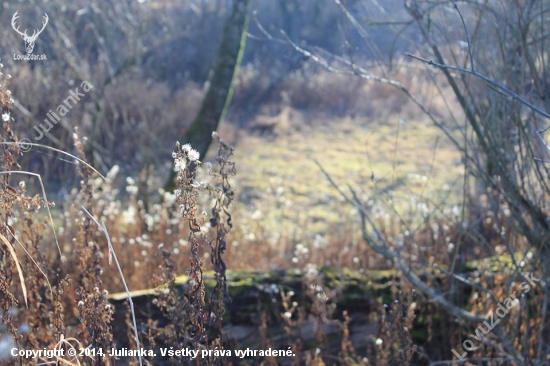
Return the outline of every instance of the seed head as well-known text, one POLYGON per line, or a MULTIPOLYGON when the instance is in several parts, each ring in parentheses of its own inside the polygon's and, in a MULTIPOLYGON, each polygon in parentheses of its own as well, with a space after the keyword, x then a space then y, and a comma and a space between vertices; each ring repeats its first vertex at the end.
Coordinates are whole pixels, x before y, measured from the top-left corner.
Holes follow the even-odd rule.
POLYGON ((199 152, 193 149, 190 149, 189 153, 188 151, 188 159, 193 162, 199 160, 200 156, 199 152))

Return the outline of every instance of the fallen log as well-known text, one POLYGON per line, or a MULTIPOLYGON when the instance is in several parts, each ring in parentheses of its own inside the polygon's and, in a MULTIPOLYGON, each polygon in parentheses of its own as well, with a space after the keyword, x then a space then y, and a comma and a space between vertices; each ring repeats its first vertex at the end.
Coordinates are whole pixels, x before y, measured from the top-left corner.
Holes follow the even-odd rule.
MULTIPOLYGON (((373 347, 381 328, 381 320, 385 310, 384 304, 392 304, 395 300, 397 291, 401 288, 399 270, 378 270, 352 271, 348 269, 320 268, 309 268, 301 271, 293 270, 264 272, 250 271, 227 271, 228 290, 231 301, 227 303, 223 321, 225 334, 233 349, 262 349, 267 341, 277 347, 287 347, 291 338, 299 339, 304 349, 314 349, 319 346, 319 330, 324 334, 323 352, 336 355, 341 351, 343 330, 342 326, 344 310, 350 319, 348 339, 360 355, 368 353, 368 348, 373 347), (298 310, 288 317, 288 309, 294 301, 301 308, 302 316, 298 310), (300 315, 303 321, 292 329, 287 320, 295 322, 300 315), (327 316, 337 320, 331 322, 327 316), (282 301, 285 295, 288 301, 282 301)), ((415 309, 416 317, 410 333, 415 344, 428 346, 432 338, 449 331, 446 327, 455 322, 440 312, 434 304, 420 295, 416 300, 415 309), (431 330, 428 336, 428 326, 431 330)), ((139 331, 142 337, 150 331, 151 319, 160 330, 169 325, 169 321, 153 302, 160 291, 167 291, 161 288, 132 292, 131 296, 134 304, 139 331)), ((513 263, 509 257, 497 257, 468 262, 460 273, 462 278, 474 281, 483 275, 486 279, 499 274, 511 274, 513 263)), ((116 309, 112 324, 114 336, 120 347, 128 347, 128 310, 126 293, 110 295, 110 301, 116 309)), ((443 289, 449 288, 450 278, 444 271, 433 268, 425 268, 418 272, 420 277, 443 289)), ((455 281, 455 289, 459 295, 454 301, 466 306, 473 290, 461 281, 455 281)), ((206 272, 204 276, 207 297, 215 284, 213 273, 206 272)), ((180 275, 176 281, 176 291, 184 292, 188 285, 189 277, 180 275)), ((154 365, 162 364, 167 360, 155 359, 154 365)), ((156 339, 157 347, 164 346, 161 339, 156 339)), ((451 341, 449 351, 441 349, 441 353, 450 353, 451 341)))

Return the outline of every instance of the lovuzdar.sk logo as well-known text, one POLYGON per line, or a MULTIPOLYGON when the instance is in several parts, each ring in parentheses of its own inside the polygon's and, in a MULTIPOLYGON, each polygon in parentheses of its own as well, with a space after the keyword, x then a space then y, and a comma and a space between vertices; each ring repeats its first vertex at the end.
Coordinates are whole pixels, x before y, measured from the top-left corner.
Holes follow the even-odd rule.
POLYGON ((44 12, 42 27, 40 30, 36 29, 34 30, 32 35, 27 35, 27 29, 23 32, 19 31, 19 27, 17 24, 17 20, 19 17, 18 11, 16 11, 12 18, 11 24, 14 30, 23 38, 25 45, 26 55, 18 55, 14 54, 14 60, 23 60, 30 61, 43 60, 47 60, 46 54, 40 55, 36 55, 32 54, 34 49, 35 43, 38 37, 42 32, 45 28, 48 23, 49 19, 48 15, 44 12))

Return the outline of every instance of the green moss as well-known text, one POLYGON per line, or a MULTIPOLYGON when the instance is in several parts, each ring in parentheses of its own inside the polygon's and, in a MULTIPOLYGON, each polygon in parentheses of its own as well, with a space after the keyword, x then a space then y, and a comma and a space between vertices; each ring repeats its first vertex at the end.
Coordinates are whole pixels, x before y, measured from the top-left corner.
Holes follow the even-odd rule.
POLYGON ((464 265, 463 271, 468 272, 480 270, 488 270, 494 272, 500 272, 504 270, 508 270, 512 271, 517 270, 522 273, 524 273, 532 270, 529 261, 524 257, 524 253, 518 252, 514 254, 515 265, 511 256, 507 255, 496 256, 494 257, 477 260, 473 260, 468 262, 464 265), (524 265, 525 266, 521 267, 522 260, 524 265), (520 267, 516 267, 515 263, 516 264, 520 267))

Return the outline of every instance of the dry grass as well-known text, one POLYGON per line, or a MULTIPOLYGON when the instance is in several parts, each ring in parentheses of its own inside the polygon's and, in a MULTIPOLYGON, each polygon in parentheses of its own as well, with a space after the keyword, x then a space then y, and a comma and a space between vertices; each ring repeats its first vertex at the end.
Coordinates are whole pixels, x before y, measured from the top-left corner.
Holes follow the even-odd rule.
MULTIPOLYGON (((354 83, 355 105, 360 106, 361 97, 373 93, 382 96, 352 117, 314 113, 297 107, 312 108, 321 103, 348 103, 348 98, 325 97, 325 91, 344 87, 345 79, 320 74, 300 99, 294 99, 288 130, 274 139, 224 129, 219 134, 235 138, 238 154, 224 143, 195 170, 188 169, 196 159, 189 146, 179 146, 173 156, 178 163, 178 190, 172 193, 160 189, 165 163, 150 164, 134 177, 126 177, 116 165, 101 179, 84 163, 86 142, 79 134, 71 135, 80 163, 73 165, 81 181, 52 212, 62 256, 60 258, 45 207, 51 205, 30 178, 20 185, 13 183, 14 176, 0 175, 3 225, 0 229, 0 301, 5 329, 19 347, 32 349, 76 346, 118 348, 122 341, 137 347, 129 314, 127 318, 128 340, 113 339, 112 321, 115 310, 109 301, 109 293, 123 291, 126 283, 131 290, 159 288, 155 304, 168 323, 151 318, 146 327, 138 324, 140 340, 152 348, 157 344, 197 349, 229 349, 223 321, 227 294, 227 269, 300 269, 303 273, 304 303, 297 303, 284 291, 276 294, 282 302, 278 320, 284 324, 284 338, 269 333, 266 304, 258 302, 257 311, 262 346, 290 347, 298 355, 293 364, 380 364, 407 365, 430 357, 449 358, 427 348, 452 348, 467 330, 437 314, 426 299, 415 299, 407 285, 392 283, 392 297, 398 300, 383 310, 384 299, 375 299, 380 308, 370 314, 370 321, 381 325, 375 338, 363 340, 364 350, 353 346, 350 337, 351 320, 346 313, 336 313, 334 304, 347 284, 326 289, 316 276, 318 266, 345 267, 358 271, 394 267, 370 250, 361 238, 357 212, 342 201, 314 162, 318 161, 335 180, 356 185, 366 206, 389 244, 405 247, 402 254, 411 267, 424 271, 428 282, 451 265, 455 255, 464 261, 486 255, 504 244, 496 221, 501 213, 493 214, 487 202, 478 198, 470 204, 480 209, 479 223, 464 230, 461 206, 463 169, 459 155, 437 129, 424 121, 389 90, 354 83), (412 341, 415 326, 425 330, 422 347, 416 348, 412 341), (177 277, 186 272, 191 285, 183 292, 176 288, 177 277), (215 272, 213 291, 206 291, 204 275, 209 269, 215 272), (313 324, 311 343, 302 337, 303 326, 313 324), (388 113, 366 113, 380 102, 388 113), (441 326, 453 334, 447 341, 440 341, 441 326), (122 274, 108 260, 115 251, 122 274), (487 251, 479 249, 482 239, 488 243, 487 251), (338 340, 336 348, 332 330, 337 328, 338 340), (105 221, 105 229, 96 223, 105 221), (454 243, 463 242, 459 250, 454 243)), ((147 98, 133 99, 129 91, 142 85, 137 81, 116 87, 121 103, 135 106, 134 114, 116 113, 117 103, 106 109, 111 117, 118 116, 122 122, 114 139, 106 137, 116 148, 142 152, 141 161, 159 161, 138 144, 117 146, 116 137, 123 135, 127 145, 135 126, 138 134, 149 128, 167 91, 157 84, 151 91, 152 110, 144 110, 147 98)), ((515 277, 512 270, 490 275, 491 268, 481 268, 475 275, 480 284, 504 296, 510 288, 503 285, 515 277)), ((506 327, 518 342, 529 330, 513 328, 513 320, 531 321, 533 326, 541 324, 541 306, 527 320, 523 313, 514 313, 506 327)), ((468 303, 472 310, 483 314, 495 305, 467 292, 457 302, 468 303)), ((14 170, 18 147, 5 144, 3 148, 2 171, 14 170)), ((97 356, 64 360, 65 364, 114 364, 112 358, 97 356)), ((538 337, 531 333, 521 350, 533 354, 538 337)), ((4 115, 12 108, 8 92, 3 88, 0 93, 4 115)), ((10 120, 5 122, 3 142, 15 142, 10 120)), ((456 285, 449 279, 429 284, 446 290, 456 285)), ((149 138, 161 143, 167 137, 153 129, 149 138)), ((227 361, 213 356, 202 363, 210 365, 227 361)), ((256 359, 256 363, 277 364, 276 358, 256 359)), ((525 247, 521 237, 517 239, 517 251, 525 247)), ((290 92, 299 85, 290 80, 290 92)), ((164 117, 179 115, 165 110, 164 117)), ((184 110, 192 109, 192 103, 180 107, 184 110)), ((539 296, 530 305, 540 304, 539 296)), ((201 91, 194 89, 195 99, 201 91)))

